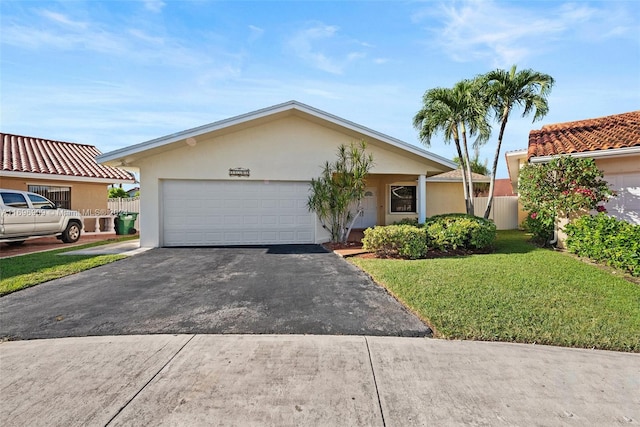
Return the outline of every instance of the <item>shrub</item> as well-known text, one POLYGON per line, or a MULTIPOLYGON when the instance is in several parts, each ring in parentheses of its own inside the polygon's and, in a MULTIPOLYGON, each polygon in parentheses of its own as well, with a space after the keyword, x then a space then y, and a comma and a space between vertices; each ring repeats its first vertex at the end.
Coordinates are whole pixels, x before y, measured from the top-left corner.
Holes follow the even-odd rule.
POLYGON ((444 251, 448 250, 465 249, 473 250, 489 248, 496 239, 496 227, 493 222, 480 217, 464 214, 446 214, 430 217, 425 224, 427 232, 427 242, 428 246, 444 251))
POLYGON ((523 222, 522 225, 525 231, 532 234, 532 241, 536 244, 543 246, 547 246, 553 237, 555 219, 553 215, 542 215, 536 212, 530 212, 523 222))
POLYGON ((418 219, 416 218, 403 218, 403 219, 393 222, 393 225, 407 225, 420 226, 418 223, 418 219))
POLYGON ((496 237, 496 228, 492 221, 464 214, 448 214, 430 218, 424 226, 419 226, 404 224, 398 224, 387 226, 379 226, 365 230, 362 242, 365 250, 375 252, 378 256, 391 257, 397 257, 413 259, 424 258, 430 248, 444 251, 461 249, 470 250, 486 249, 492 245, 496 237))
POLYGON ((598 262, 603 262, 615 268, 623 269, 635 276, 640 276, 640 226, 631 224, 601 213, 594 216, 586 215, 575 220, 564 228, 567 235, 567 249, 571 252, 591 259, 598 262))
POLYGON ((401 225, 379 226, 364 230, 363 249, 374 252, 379 256, 390 257, 397 257, 413 259, 424 258, 427 252, 427 242, 425 229, 410 225, 401 225))

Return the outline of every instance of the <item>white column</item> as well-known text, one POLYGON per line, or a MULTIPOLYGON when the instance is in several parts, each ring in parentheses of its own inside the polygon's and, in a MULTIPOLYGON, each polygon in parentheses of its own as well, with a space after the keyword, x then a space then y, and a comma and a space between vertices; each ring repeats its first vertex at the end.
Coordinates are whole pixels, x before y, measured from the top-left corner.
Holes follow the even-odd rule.
POLYGON ((426 175, 421 175, 418 177, 417 194, 417 200, 418 204, 417 208, 418 216, 418 224, 424 224, 426 220, 426 175))

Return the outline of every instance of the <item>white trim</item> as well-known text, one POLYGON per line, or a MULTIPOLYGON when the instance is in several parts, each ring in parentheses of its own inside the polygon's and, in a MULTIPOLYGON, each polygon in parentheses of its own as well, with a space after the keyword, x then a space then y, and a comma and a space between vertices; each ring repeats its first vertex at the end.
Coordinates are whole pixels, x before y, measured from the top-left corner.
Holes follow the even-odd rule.
MULTIPOLYGON (((462 182, 462 178, 437 178, 437 176, 426 178, 426 182, 433 183, 431 182, 440 183, 460 183, 462 182)), ((473 180, 474 183, 490 183, 490 177, 486 177, 486 178, 479 179, 475 178, 473 180)))
POLYGON ((426 209, 427 205, 426 200, 426 176, 421 174, 418 178, 418 183, 416 191, 417 191, 417 199, 418 221, 419 224, 424 224, 426 220, 426 209))
POLYGON ((297 101, 293 100, 281 104, 226 119, 151 140, 100 155, 95 159, 99 163, 105 163, 115 161, 126 163, 125 157, 130 156, 146 151, 190 138, 194 138, 200 135, 287 111, 298 111, 345 128, 376 139, 423 158, 453 169, 457 167, 455 163, 441 156, 427 151, 397 139, 317 109, 297 101))
POLYGON ((106 184, 123 183, 134 183, 133 179, 129 180, 102 178, 97 178, 77 176, 72 176, 36 173, 11 171, 0 171, 0 177, 36 179, 40 180, 59 181, 85 182, 92 183, 102 183, 106 184))
POLYGON ((635 147, 629 147, 614 149, 589 151, 573 153, 565 153, 549 156, 530 157, 529 162, 534 163, 545 163, 562 156, 569 156, 577 158, 610 158, 626 156, 636 154, 640 154, 640 145, 635 147))

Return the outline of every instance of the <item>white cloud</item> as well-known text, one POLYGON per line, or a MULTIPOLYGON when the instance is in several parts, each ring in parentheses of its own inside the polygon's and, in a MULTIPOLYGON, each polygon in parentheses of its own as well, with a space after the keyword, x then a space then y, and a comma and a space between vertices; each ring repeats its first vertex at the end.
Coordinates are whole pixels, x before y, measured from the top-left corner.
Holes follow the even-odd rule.
POLYGON ((160 0, 143 0, 146 9, 152 12, 157 13, 161 12, 164 7, 166 3, 160 0))
POLYGON ((71 19, 65 15, 60 13, 47 10, 40 10, 39 14, 49 20, 62 25, 68 27, 79 29, 86 29, 88 25, 86 22, 75 21, 71 19))
POLYGON ((339 35, 339 27, 320 23, 316 23, 310 27, 300 31, 290 39, 288 44, 295 54, 304 61, 314 67, 333 74, 342 74, 345 67, 350 63, 362 59, 366 57, 366 53, 361 51, 345 51, 345 48, 356 46, 367 48, 373 47, 370 44, 339 35))
POLYGON ((325 55, 324 53, 317 50, 314 45, 317 41, 333 37, 338 32, 339 27, 321 24, 316 24, 315 26, 308 28, 297 33, 289 42, 289 46, 292 48, 296 55, 313 66, 324 71, 334 74, 341 74, 343 68, 341 64, 325 55))
POLYGON ((264 29, 261 28, 253 25, 249 25, 248 27, 250 32, 249 39, 250 43, 262 37, 264 33, 264 29))
MULTIPOLYGON (((429 29, 432 33, 438 46, 453 59, 460 62, 483 60, 489 62, 494 66, 505 67, 541 53, 544 49, 552 49, 554 44, 564 38, 573 37, 580 29, 603 25, 613 12, 595 8, 588 4, 579 4, 569 3, 554 7, 554 3, 539 3, 525 7, 518 3, 472 0, 460 2, 442 3, 436 8, 422 9, 413 14, 413 22, 423 22, 428 15, 439 23, 429 29)), ((610 34, 617 30, 608 28, 610 34)))

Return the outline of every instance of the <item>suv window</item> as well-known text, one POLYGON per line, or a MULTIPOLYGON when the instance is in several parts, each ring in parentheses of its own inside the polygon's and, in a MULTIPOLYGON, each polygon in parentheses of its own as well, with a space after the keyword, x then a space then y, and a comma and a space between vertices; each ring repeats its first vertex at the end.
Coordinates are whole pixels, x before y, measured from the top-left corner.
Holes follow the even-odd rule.
POLYGON ((55 209, 56 207, 47 199, 41 196, 29 194, 28 196, 34 208, 39 209, 55 209))
POLYGON ((17 193, 1 192, 0 196, 2 199, 5 206, 16 208, 29 208, 28 204, 26 200, 22 194, 17 193))

